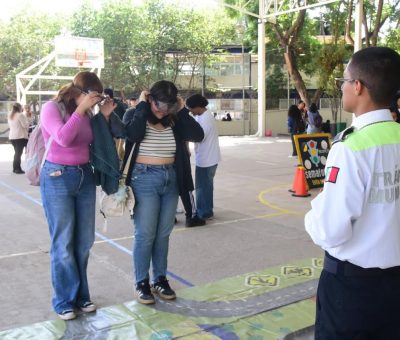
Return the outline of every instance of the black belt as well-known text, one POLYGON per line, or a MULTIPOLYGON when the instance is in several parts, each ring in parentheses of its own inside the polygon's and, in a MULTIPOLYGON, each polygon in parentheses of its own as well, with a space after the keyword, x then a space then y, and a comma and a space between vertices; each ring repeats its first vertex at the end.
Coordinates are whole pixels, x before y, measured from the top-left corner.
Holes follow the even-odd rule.
POLYGON ((342 261, 335 258, 326 252, 324 260, 324 270, 330 273, 345 276, 373 276, 396 275, 400 275, 400 266, 392 267, 384 269, 378 268, 363 268, 353 264, 347 261, 342 261))

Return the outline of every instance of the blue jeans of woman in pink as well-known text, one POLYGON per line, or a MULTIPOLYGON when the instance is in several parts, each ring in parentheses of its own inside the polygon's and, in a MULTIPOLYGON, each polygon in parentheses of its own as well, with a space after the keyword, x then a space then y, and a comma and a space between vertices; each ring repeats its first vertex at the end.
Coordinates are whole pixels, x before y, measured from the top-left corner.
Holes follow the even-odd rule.
POLYGON ((46 161, 41 171, 40 178, 40 187, 42 200, 45 213, 48 222, 51 241, 50 259, 51 263, 51 274, 53 289, 53 308, 58 313, 81 306, 86 302, 90 301, 90 297, 87 276, 87 268, 89 253, 95 238, 95 209, 96 189, 92 167, 88 164, 80 166, 67 166, 46 161))

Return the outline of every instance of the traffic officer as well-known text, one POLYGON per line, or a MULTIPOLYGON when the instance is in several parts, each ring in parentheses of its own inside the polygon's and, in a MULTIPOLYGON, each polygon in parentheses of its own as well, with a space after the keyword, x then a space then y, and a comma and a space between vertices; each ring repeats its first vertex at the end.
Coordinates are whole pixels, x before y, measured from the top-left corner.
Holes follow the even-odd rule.
POLYGON ((305 227, 314 242, 325 250, 324 268, 321 274, 317 295, 315 339, 390 339, 400 339, 400 157, 400 125, 394 122, 388 109, 391 101, 400 87, 400 55, 391 49, 383 47, 373 47, 361 50, 354 54, 344 73, 344 78, 340 78, 343 95, 343 106, 346 111, 354 113, 356 117, 351 128, 345 130, 334 143, 327 159, 325 183, 323 190, 311 203, 312 209, 305 215, 305 227))

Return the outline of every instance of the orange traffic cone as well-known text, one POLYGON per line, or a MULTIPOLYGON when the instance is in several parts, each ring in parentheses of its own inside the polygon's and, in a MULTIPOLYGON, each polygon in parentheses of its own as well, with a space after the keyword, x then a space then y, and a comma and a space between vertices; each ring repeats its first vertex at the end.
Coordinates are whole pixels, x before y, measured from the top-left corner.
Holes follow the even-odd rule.
POLYGON ((299 197, 307 197, 311 195, 309 194, 305 177, 304 167, 300 166, 298 168, 298 174, 296 177, 297 180, 295 184, 294 185, 294 189, 295 193, 292 194, 292 196, 299 197))
POLYGON ((292 186, 292 188, 288 190, 289 192, 294 193, 296 192, 296 183, 297 183, 299 179, 298 178, 300 174, 301 176, 300 170, 298 165, 296 168, 296 170, 292 186))

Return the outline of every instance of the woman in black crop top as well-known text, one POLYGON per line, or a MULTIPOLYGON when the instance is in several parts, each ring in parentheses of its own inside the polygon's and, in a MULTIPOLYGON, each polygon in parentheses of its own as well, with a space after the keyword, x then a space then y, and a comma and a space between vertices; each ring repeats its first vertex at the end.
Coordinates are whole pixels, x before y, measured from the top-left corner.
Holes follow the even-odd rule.
MULTIPOLYGON (((177 95, 177 89, 173 83, 165 80, 154 83, 149 92, 143 91, 139 99, 139 103, 126 126, 126 134, 129 141, 135 144, 127 179, 133 190, 136 202, 134 212, 135 235, 133 256, 137 297, 139 302, 145 304, 151 304, 155 303, 153 292, 163 299, 172 300, 176 298, 175 292, 171 288, 166 277, 169 237, 174 225, 175 215, 179 194, 181 192, 193 190, 193 181, 191 177, 190 161, 184 148, 187 141, 200 142, 204 137, 203 130, 197 122, 190 116, 181 99, 177 95), (149 271, 151 261, 153 272, 153 282, 150 286, 149 271)), ((131 150, 126 150, 125 163, 131 150)))

